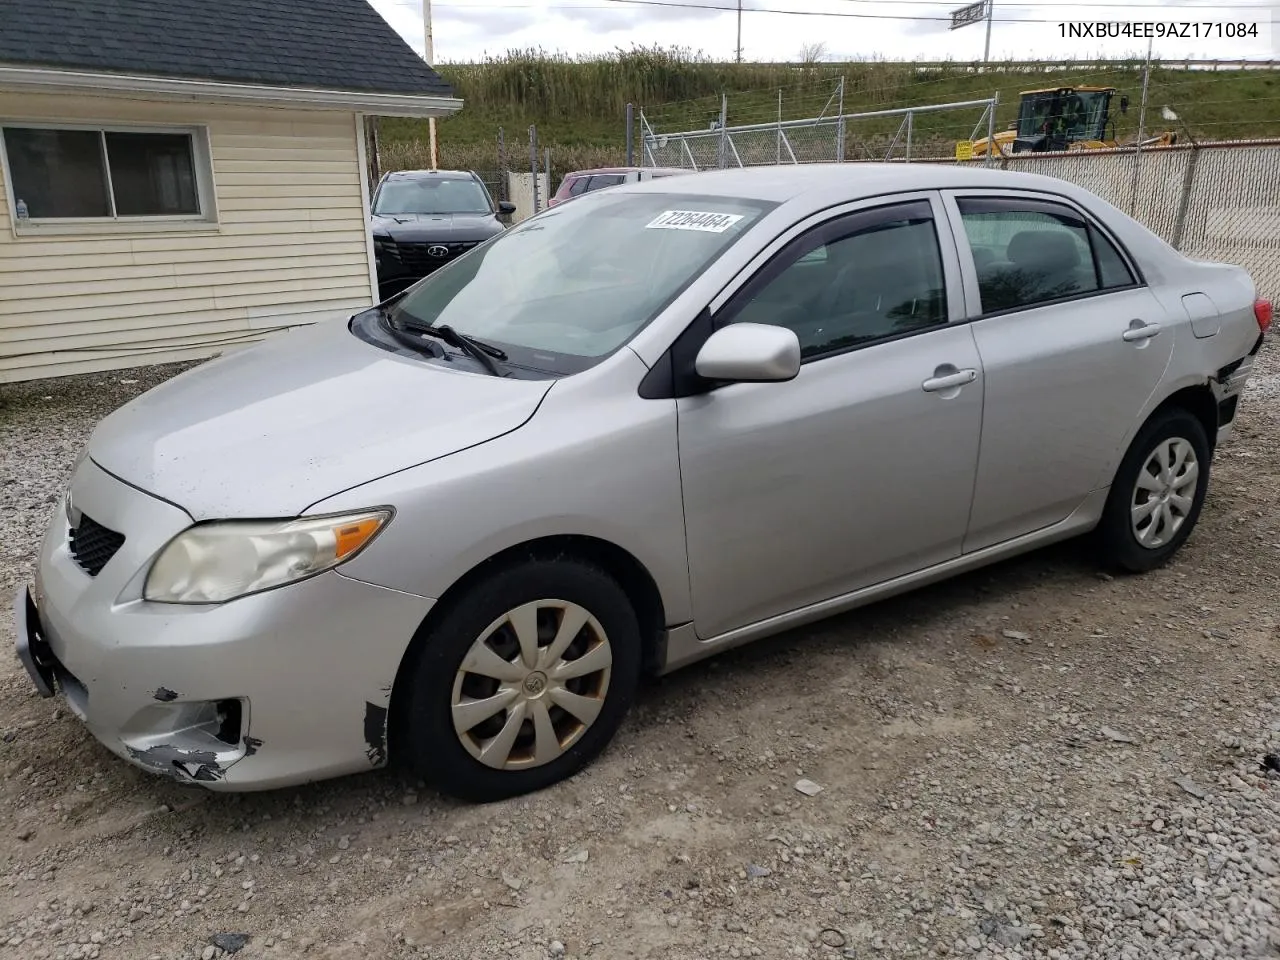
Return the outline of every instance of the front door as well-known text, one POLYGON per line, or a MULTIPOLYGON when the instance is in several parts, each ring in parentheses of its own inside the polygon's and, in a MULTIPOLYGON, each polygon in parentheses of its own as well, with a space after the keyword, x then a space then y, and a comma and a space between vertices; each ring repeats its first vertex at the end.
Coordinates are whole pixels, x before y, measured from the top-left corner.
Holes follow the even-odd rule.
POLYGON ((1171 357, 1174 337, 1162 307, 1117 246, 1076 208, 1048 198, 969 194, 948 199, 962 256, 972 256, 979 304, 972 326, 986 380, 983 432, 970 529, 965 540, 966 553, 1044 529, 1067 518, 1091 492, 1108 484, 1127 432, 1162 379, 1171 357))
POLYGON ((695 624, 700 637, 714 636, 959 556, 969 513, 981 428, 983 378, 970 328, 950 323, 947 274, 955 269, 954 244, 939 241, 938 204, 925 198, 847 214, 815 226, 786 245, 717 312, 713 323, 756 322, 786 325, 797 332, 804 361, 798 378, 786 383, 733 384, 678 401, 679 446, 695 624))

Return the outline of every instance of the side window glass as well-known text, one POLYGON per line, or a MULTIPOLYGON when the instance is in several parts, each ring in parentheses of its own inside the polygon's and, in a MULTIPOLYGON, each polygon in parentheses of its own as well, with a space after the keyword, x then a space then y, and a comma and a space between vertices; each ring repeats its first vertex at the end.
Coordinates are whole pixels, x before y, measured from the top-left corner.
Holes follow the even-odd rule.
POLYGON ((626 181, 625 175, 617 174, 599 174, 591 176, 588 191, 594 191, 605 188, 618 185, 626 181))
POLYGON ((1114 245, 1094 227, 1090 226, 1089 234, 1096 257, 1100 284, 1101 289, 1110 289, 1130 286, 1136 283, 1134 276, 1114 245))
POLYGON ((920 204, 918 216, 905 209, 901 218, 878 219, 871 225, 851 228, 849 232, 828 232, 822 243, 803 245, 791 253, 791 262, 758 291, 733 315, 731 322, 754 322, 787 326, 797 333, 804 358, 820 355, 947 323, 944 273, 935 227, 928 204, 920 204))
POLYGON ((982 311, 986 313, 1023 307, 1099 290, 1100 286, 1095 269, 1087 225, 1070 210, 1048 212, 1043 204, 1021 205, 1016 201, 959 199, 958 204, 977 272, 982 311))
POLYGON ((571 183, 569 191, 569 196, 577 196, 586 192, 590 177, 576 177, 571 183))

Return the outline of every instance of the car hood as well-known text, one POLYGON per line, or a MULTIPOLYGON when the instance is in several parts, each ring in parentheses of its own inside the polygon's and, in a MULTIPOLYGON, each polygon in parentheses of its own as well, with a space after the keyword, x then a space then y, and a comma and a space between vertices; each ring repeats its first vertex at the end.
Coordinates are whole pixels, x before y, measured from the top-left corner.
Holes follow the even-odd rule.
POLYGON ((375 236, 385 236, 399 242, 464 242, 482 240, 501 232, 505 228, 493 214, 414 215, 403 214, 394 216, 372 216, 372 229, 375 236))
POLYGON ((184 372, 119 408, 98 424, 86 452, 99 466, 128 483, 184 508, 195 519, 295 516, 319 500, 374 479, 480 444, 518 428, 531 417, 554 381, 510 379, 458 371, 386 352, 351 335, 344 321, 328 321, 297 332, 280 334, 261 344, 184 372))

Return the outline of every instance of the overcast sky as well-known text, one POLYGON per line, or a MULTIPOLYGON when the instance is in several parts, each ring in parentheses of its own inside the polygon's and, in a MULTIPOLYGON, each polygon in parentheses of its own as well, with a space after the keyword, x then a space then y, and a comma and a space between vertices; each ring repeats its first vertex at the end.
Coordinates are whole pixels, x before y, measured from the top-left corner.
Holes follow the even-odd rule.
MULTIPOLYGON (((594 54, 639 46, 686 47, 718 59, 732 59, 736 45, 736 0, 432 0, 436 62, 472 61, 514 49, 540 48, 549 53, 594 54), (726 13, 710 7, 734 7, 726 13)), ((964 0, 743 0, 742 37, 744 60, 796 60, 807 46, 822 43, 827 59, 858 59, 877 56, 889 59, 982 59, 986 24, 949 30, 949 13, 964 0)), ((1169 58, 1280 58, 1279 0, 1240 0, 1228 7, 1205 0, 1130 0, 1089 0, 1067 5, 1038 0, 996 0, 990 53, 993 59, 1053 58, 1146 55, 1147 39, 1064 39, 1061 24, 1084 20, 1198 22, 1216 33, 1225 22, 1257 24, 1257 36, 1154 39, 1154 56, 1169 58)), ((369 0, 417 51, 423 51, 422 0, 369 0)))

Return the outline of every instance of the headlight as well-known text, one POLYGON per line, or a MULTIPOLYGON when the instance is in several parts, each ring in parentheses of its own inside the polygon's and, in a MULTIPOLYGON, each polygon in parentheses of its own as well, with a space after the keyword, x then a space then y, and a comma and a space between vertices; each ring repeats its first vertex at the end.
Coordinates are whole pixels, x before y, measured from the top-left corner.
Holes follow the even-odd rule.
POLYGON ((171 540, 153 563, 146 580, 143 595, 146 600, 170 603, 219 603, 310 577, 350 560, 363 549, 391 518, 391 510, 383 509, 345 515, 284 521, 229 521, 195 525, 171 540))

